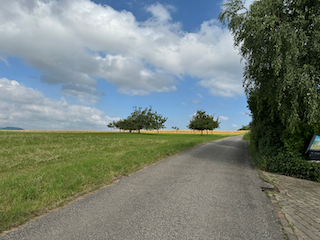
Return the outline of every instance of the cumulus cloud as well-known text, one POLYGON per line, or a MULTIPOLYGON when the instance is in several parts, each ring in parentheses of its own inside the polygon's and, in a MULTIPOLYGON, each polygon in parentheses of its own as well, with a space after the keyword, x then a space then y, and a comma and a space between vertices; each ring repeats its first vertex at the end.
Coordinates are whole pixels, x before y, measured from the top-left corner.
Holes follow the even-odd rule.
POLYGON ((218 76, 217 78, 201 80, 199 83, 200 86, 204 87, 209 89, 210 94, 218 96, 230 97, 234 97, 235 95, 239 95, 243 93, 242 85, 241 81, 237 80, 232 77, 227 77, 223 78, 218 76))
POLYGON ((131 95, 145 95, 151 92, 167 92, 176 90, 176 81, 187 75, 200 79, 200 86, 207 88, 212 95, 231 97, 243 92, 241 84, 242 67, 237 51, 232 48, 233 43, 231 35, 227 30, 220 27, 216 20, 207 21, 202 24, 199 31, 191 33, 181 31, 181 23, 172 22, 171 13, 174 9, 169 5, 165 6, 159 3, 150 6, 146 8, 153 16, 145 22, 138 22, 131 12, 125 11, 119 12, 108 6, 102 6, 88 0, 33 0, 25 1, 21 0, 13 1, 0 0, 1 7, 0 14, 0 60, 10 65, 3 56, 15 56, 21 58, 29 65, 42 72, 41 81, 51 84, 62 84, 62 93, 76 97, 81 101, 86 98, 93 103, 97 101, 96 80, 102 78, 118 87, 118 92, 131 95), (79 86, 88 88, 84 91, 79 91, 79 86))
POLYGON ((108 116, 103 116, 103 112, 95 108, 79 105, 71 105, 64 99, 56 100, 47 98, 41 93, 33 89, 24 86, 15 81, 2 78, 0 81, 0 126, 14 126, 21 127, 25 129, 38 130, 46 129, 59 130, 107 130, 107 124, 120 118, 112 118, 108 116))

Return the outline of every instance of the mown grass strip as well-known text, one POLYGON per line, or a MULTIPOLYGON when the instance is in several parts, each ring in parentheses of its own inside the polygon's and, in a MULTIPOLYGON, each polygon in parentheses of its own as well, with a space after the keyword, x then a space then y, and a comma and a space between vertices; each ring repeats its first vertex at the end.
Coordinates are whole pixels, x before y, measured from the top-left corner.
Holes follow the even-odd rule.
POLYGON ((57 208, 79 196, 95 190, 112 182, 115 178, 132 173, 163 158, 193 147, 204 142, 220 139, 229 135, 203 135, 153 134, 85 133, 35 133, 13 132, 0 132, 0 188, 1 192, 0 199, 0 232, 12 227, 17 226, 30 219, 51 209, 57 208))

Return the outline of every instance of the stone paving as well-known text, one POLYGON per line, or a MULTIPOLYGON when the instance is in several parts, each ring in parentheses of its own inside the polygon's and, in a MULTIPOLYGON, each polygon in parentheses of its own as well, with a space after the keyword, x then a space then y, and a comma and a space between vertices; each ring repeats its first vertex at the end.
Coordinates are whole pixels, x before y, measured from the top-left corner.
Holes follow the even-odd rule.
POLYGON ((320 240, 320 183, 285 176, 266 172, 262 172, 266 180, 277 186, 280 192, 269 192, 273 204, 283 226, 290 240, 293 239, 305 239, 320 240))

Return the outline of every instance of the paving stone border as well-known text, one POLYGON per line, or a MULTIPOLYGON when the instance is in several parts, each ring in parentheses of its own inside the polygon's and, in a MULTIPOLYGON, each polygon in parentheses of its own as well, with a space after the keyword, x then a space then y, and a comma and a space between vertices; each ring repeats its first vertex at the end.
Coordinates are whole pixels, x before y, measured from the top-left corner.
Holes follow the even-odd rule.
MULTIPOLYGON (((283 229, 284 233, 289 240, 298 240, 295 233, 294 233, 292 225, 291 226, 289 222, 286 218, 285 215, 281 209, 280 205, 278 201, 275 196, 273 190, 272 192, 268 191, 267 194, 271 201, 276 212, 278 216, 283 229)), ((276 191, 277 191, 282 194, 285 194, 284 190, 279 186, 278 186, 268 178, 268 177, 263 171, 259 170, 258 170, 260 178, 266 182, 263 184, 268 184, 274 187, 276 191)))
POLYGON ((273 192, 269 194, 272 202, 284 229, 289 239, 305 239, 316 240, 320 239, 320 183, 295 178, 261 171, 259 171, 263 179, 271 183, 278 188, 279 192, 273 192))

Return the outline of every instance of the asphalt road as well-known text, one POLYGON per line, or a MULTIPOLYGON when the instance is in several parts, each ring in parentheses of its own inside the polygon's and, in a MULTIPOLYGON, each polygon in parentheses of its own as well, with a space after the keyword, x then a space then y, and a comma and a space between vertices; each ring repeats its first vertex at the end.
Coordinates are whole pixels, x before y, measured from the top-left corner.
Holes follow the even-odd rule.
POLYGON ((248 157, 247 143, 241 140, 242 136, 236 136, 204 144, 193 149, 171 157, 121 180, 73 203, 60 210, 54 211, 1 237, 0 240, 25 239, 35 240, 54 239, 131 239, 235 239, 272 240, 283 239, 281 227, 270 201, 260 188, 263 184, 248 157))

